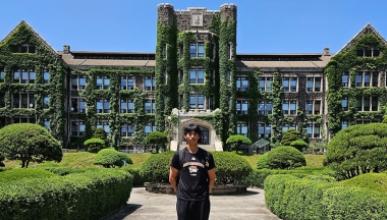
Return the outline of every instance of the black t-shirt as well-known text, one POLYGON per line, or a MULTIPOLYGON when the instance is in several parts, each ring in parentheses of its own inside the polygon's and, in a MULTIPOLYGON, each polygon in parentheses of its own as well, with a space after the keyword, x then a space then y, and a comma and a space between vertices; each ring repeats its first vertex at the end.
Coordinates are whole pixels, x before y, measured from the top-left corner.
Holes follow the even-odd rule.
POLYGON ((208 170, 215 168, 215 163, 212 154, 201 148, 194 154, 190 153, 185 146, 185 148, 180 150, 183 151, 182 157, 182 161, 179 161, 179 152, 177 151, 174 155, 171 161, 170 165, 175 168, 179 170, 179 179, 177 187, 177 197, 184 200, 197 201, 207 199, 209 195, 209 185, 208 170))

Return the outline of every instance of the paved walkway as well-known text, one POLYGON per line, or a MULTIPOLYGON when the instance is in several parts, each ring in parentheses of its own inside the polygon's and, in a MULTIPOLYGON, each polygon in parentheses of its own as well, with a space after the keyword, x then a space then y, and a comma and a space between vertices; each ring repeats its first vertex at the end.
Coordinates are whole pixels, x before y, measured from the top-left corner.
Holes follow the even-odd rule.
MULTIPOLYGON (((261 189, 253 188, 249 188, 247 193, 243 195, 216 195, 210 196, 211 205, 210 220, 275 220, 279 219, 265 207, 264 196, 264 191, 261 189)), ((124 219, 127 220, 172 220, 177 219, 176 214, 176 196, 163 194, 151 193, 147 192, 142 186, 138 188, 133 188, 131 195, 131 197, 128 202, 128 206, 121 210, 109 219, 114 220, 124 219)))

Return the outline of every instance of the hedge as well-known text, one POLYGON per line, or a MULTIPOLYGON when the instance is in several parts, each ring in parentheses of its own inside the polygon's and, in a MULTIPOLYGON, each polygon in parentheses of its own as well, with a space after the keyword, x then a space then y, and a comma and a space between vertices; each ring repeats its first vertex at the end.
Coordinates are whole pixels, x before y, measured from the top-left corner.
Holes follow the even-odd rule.
POLYGON ((368 219, 387 219, 387 199, 385 194, 381 195, 374 191, 364 188, 349 186, 341 186, 339 183, 322 178, 310 177, 312 178, 300 178, 293 175, 272 175, 267 177, 264 183, 265 187, 265 198, 267 206, 271 209, 274 214, 283 219, 293 220, 314 219, 368 219))
MULTIPOLYGON (((212 152, 215 161, 216 169, 216 184, 241 184, 245 183, 245 179, 248 177, 252 170, 252 169, 246 159, 233 152, 212 152)), ((169 165, 172 158, 175 152, 164 152, 166 153, 154 154, 143 164, 140 174, 146 182, 163 183, 168 183, 169 173, 169 165)))
POLYGON ((94 169, 88 169, 81 173, 73 173, 63 176, 57 176, 37 178, 25 178, 6 183, 0 184, 0 219, 97 219, 104 216, 126 204, 130 194, 132 186, 132 176, 126 172, 121 170, 101 169, 94 169))
POLYGON ((264 182, 267 177, 271 175, 282 174, 289 174, 298 177, 315 176, 319 176, 320 178, 333 179, 334 173, 334 171, 328 168, 322 168, 303 167, 299 168, 293 169, 292 170, 270 169, 259 169, 252 171, 246 180, 246 185, 247 183, 250 187, 251 186, 262 188, 264 187, 264 182))

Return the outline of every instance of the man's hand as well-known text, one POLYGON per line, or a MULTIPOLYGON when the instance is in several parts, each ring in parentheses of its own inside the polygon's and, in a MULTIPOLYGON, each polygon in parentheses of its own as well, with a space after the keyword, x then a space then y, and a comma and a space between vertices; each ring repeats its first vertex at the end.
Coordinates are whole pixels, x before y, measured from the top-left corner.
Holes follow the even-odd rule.
POLYGON ((169 181, 169 182, 171 185, 175 193, 176 193, 177 189, 176 188, 176 183, 177 177, 179 173, 179 170, 171 166, 170 165, 169 181))
POLYGON ((212 168, 214 169, 208 170, 209 184, 209 193, 212 193, 212 190, 215 184, 216 179, 216 175, 215 168, 212 168))

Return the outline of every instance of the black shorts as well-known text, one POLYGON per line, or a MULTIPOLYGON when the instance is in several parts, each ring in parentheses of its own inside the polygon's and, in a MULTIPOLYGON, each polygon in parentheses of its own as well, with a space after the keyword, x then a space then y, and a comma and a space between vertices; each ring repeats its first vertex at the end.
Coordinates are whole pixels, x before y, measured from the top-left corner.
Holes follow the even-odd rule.
POLYGON ((177 200, 176 207, 178 220, 208 220, 209 218, 210 206, 210 202, 209 198, 201 201, 191 201, 183 200, 178 198, 177 200))

